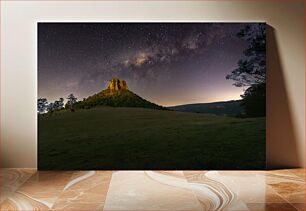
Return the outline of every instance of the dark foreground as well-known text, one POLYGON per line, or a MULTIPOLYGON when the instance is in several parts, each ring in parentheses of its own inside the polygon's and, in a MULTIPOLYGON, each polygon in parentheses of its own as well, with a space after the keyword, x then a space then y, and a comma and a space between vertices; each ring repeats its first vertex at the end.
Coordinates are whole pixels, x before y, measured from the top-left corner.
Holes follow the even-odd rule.
POLYGON ((47 114, 39 115, 38 142, 38 164, 40 170, 52 170, 103 169, 107 170, 144 169, 186 170, 191 169, 265 169, 265 118, 244 118, 246 119, 210 115, 138 108, 123 108, 101 107, 97 108, 78 110, 71 112, 56 112, 51 115, 47 114))

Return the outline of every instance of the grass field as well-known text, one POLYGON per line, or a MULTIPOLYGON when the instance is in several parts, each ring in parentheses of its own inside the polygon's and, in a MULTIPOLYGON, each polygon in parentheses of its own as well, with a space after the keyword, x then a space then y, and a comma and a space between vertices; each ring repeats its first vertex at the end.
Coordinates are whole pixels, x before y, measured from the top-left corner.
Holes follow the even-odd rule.
POLYGON ((177 112, 139 108, 97 107, 97 108, 77 110, 73 112, 56 112, 51 115, 47 114, 39 115, 38 143, 39 169, 61 169, 65 170, 82 169, 167 169, 169 170, 187 169, 265 169, 265 118, 247 118, 243 119, 202 114, 177 112))

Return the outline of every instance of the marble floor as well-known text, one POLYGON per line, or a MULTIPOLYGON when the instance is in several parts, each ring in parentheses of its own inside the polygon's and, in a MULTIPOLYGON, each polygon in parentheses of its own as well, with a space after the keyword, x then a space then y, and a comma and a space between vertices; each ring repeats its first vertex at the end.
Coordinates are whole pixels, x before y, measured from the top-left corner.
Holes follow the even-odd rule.
POLYGON ((1 187, 1 210, 128 210, 245 210, 271 210, 275 211, 290 210, 305 210, 305 169, 291 169, 267 171, 37 171, 33 169, 0 169, 1 187))

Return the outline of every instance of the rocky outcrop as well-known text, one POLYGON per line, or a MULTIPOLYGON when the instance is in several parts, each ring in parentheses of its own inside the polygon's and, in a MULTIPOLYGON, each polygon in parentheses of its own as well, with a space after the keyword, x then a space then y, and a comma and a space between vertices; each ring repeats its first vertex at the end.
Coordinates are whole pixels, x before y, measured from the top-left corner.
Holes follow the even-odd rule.
POLYGON ((118 79, 119 78, 112 78, 109 83, 108 89, 113 92, 114 91, 124 90, 128 90, 127 84, 126 81, 118 79))
POLYGON ((164 107, 160 106, 142 98, 128 89, 126 81, 116 78, 112 78, 109 82, 108 88, 101 91, 85 99, 74 104, 74 108, 79 109, 88 109, 97 106, 101 106, 122 107, 133 107, 153 109, 164 110, 168 110, 164 107))

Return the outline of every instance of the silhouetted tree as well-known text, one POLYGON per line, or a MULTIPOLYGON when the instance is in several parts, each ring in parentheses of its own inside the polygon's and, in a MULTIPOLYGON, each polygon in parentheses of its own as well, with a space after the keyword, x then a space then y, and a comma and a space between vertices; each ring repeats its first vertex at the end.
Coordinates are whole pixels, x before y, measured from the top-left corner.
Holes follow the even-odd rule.
POLYGON ((265 116, 266 106, 266 89, 265 84, 261 83, 263 84, 254 85, 248 88, 241 97, 243 98, 242 103, 241 103, 245 110, 246 115, 250 117, 254 117, 265 116))
POLYGON ((38 100, 38 111, 41 111, 38 113, 43 113, 48 112, 48 113, 50 112, 51 113, 56 110, 60 110, 60 109, 64 108, 64 100, 65 99, 61 98, 60 99, 48 104, 46 99, 45 98, 41 98, 39 99, 38 100))
POLYGON ((70 108, 71 111, 73 107, 73 103, 74 105, 77 101, 77 98, 72 94, 70 94, 67 98, 68 100, 65 106, 66 108, 70 108))
POLYGON ((37 101, 37 112, 40 113, 44 113, 46 112, 48 107, 48 103, 46 98, 39 98, 37 101))
POLYGON ((54 103, 50 103, 47 108, 48 113, 53 113, 53 112, 55 109, 54 103))
POLYGON ((64 106, 64 98, 60 98, 59 101, 59 105, 62 109, 64 106))
POLYGON ((248 25, 237 34, 237 36, 249 42, 249 46, 244 52, 245 57, 238 61, 238 67, 225 77, 228 79, 231 79, 235 81, 234 85, 238 87, 246 86, 247 87, 264 83, 266 82, 266 31, 265 24, 258 24, 254 25, 248 25))
POLYGON ((65 99, 61 98, 60 99, 54 102, 53 107, 54 105, 54 110, 59 110, 63 108, 64 108, 64 100, 65 99))
POLYGON ((230 79, 235 81, 234 85, 238 87, 246 87, 245 93, 241 95, 242 99, 242 105, 244 106, 245 110, 247 116, 265 116, 266 92, 266 28, 265 24, 251 24, 253 25, 248 25, 240 31, 237 35, 240 38, 246 40, 249 44, 247 48, 244 52, 244 58, 238 61, 238 68, 234 69, 231 73, 226 76, 226 79, 230 79))

